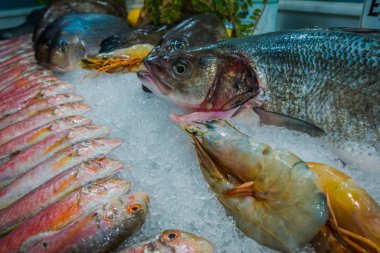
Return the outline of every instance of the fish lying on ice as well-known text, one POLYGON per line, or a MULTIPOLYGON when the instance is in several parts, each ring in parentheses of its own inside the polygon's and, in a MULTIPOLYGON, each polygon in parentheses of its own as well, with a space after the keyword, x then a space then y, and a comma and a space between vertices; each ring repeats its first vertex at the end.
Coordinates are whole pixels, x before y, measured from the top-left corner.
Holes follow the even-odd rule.
POLYGON ((83 101, 83 97, 70 93, 61 94, 43 99, 37 101, 29 105, 23 109, 16 112, 12 114, 0 119, 0 129, 3 129, 15 123, 26 119, 39 113, 39 111, 57 106, 70 103, 74 103, 83 101))
POLYGON ((74 166, 91 159, 106 155, 122 143, 118 140, 110 139, 95 139, 79 143, 60 151, 42 163, 39 164, 26 172, 8 185, 0 189, 0 209, 4 208, 10 205, 33 190, 64 171, 74 166))
POLYGON ((37 165, 45 161, 59 151, 81 142, 92 139, 100 138, 106 136, 109 131, 106 127, 93 125, 89 125, 70 129, 51 136, 11 157, 11 158, 0 166, 0 188, 1 188, 10 183, 18 177, 37 165))
POLYGON ((139 230, 144 223, 148 213, 148 208, 149 198, 147 194, 143 192, 138 192, 125 196, 119 197, 101 206, 94 212, 88 214, 62 229, 39 234, 26 240, 21 247, 20 252, 36 253, 39 252, 73 252, 104 253, 109 252, 129 237, 136 231, 139 230))
POLYGON ((69 129, 86 125, 91 125, 92 121, 88 118, 81 116, 71 116, 66 118, 58 119, 22 135, 0 146, 0 159, 27 148, 53 135, 58 133, 69 129))
POLYGON ((215 194, 228 213, 234 217, 237 227, 248 236, 260 243, 281 252, 294 252, 306 246, 324 225, 328 217, 328 211, 325 194, 321 190, 317 175, 313 171, 309 170, 305 162, 286 149, 275 149, 252 138, 240 132, 224 120, 194 123, 190 122, 181 122, 182 126, 193 138, 203 174, 211 189, 215 194))
POLYGON ((364 169, 373 170, 380 162, 380 32, 377 30, 361 33, 355 30, 333 29, 311 29, 297 31, 279 32, 250 36, 240 39, 233 39, 184 50, 173 54, 145 58, 146 71, 141 71, 138 75, 145 85, 154 92, 161 95, 183 107, 197 111, 226 111, 250 101, 254 106, 254 110, 259 116, 262 123, 288 127, 317 135, 326 134, 328 141, 336 149, 342 160, 364 169))
POLYGON ((65 198, 51 205, 0 239, 0 251, 4 253, 19 252, 22 245, 26 240, 36 235, 53 230, 57 230, 64 227, 82 216, 91 213, 101 205, 127 194, 130 187, 130 183, 126 181, 112 178, 91 184, 79 189, 65 197, 65 198))
POLYGON ((210 253, 214 252, 212 244, 207 240, 191 233, 179 230, 167 230, 147 240, 122 250, 118 251, 118 253, 167 253, 165 252, 180 253, 194 252, 203 253, 210 253))
POLYGON ((30 131, 40 127, 55 120, 71 116, 80 115, 92 109, 88 106, 83 104, 75 103, 74 104, 70 104, 59 106, 41 111, 37 114, 23 121, 18 122, 4 129, 0 130, 0 146, 30 131))
POLYGON ((123 168, 123 164, 121 162, 112 160, 108 158, 98 158, 73 167, 53 178, 26 195, 5 209, 0 210, 0 234, 4 234, 18 226, 41 210, 52 204, 71 192, 77 189, 95 181, 110 177, 118 172, 123 168))
POLYGON ((29 90, 22 92, 11 98, 7 99, 7 101, 2 100, 0 103, 0 119, 6 116, 14 113, 24 108, 30 104, 46 98, 52 96, 69 92, 73 92, 72 91, 73 86, 63 82, 48 87, 42 88, 38 88, 29 90))
POLYGON ((110 36, 122 32, 128 28, 126 22, 121 18, 110 15, 91 13, 82 13, 80 14, 68 14, 57 19, 45 29, 36 42, 35 48, 37 61, 41 65, 55 71, 67 71, 73 69, 80 59, 87 57, 88 55, 98 53, 101 41, 110 36))

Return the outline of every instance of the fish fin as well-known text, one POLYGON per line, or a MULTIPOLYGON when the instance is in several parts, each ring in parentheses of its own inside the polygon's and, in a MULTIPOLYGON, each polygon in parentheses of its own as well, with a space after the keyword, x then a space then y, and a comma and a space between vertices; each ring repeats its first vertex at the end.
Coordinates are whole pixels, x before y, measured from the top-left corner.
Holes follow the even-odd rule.
POLYGON ((228 196, 232 197, 247 196, 254 196, 253 187, 254 182, 253 181, 249 181, 239 185, 232 189, 225 192, 225 195, 228 196))
POLYGON ((297 131, 306 133, 314 137, 319 137, 325 134, 325 132, 320 128, 316 126, 305 121, 288 116, 273 112, 270 112, 257 107, 253 109, 255 113, 259 116, 260 120, 260 123, 267 125, 275 125, 281 127, 285 127, 291 130, 295 130, 297 131))

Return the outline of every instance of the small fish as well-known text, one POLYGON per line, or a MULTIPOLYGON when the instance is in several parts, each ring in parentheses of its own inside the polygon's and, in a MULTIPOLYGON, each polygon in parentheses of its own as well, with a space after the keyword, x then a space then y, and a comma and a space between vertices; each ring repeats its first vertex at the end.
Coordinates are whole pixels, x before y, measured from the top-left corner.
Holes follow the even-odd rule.
POLYGON ((28 239, 36 235, 53 230, 58 230, 66 226, 77 219, 94 211, 101 205, 127 194, 130 187, 130 183, 126 181, 118 179, 108 179, 102 181, 93 183, 77 190, 67 196, 63 199, 51 205, 0 239, 0 252, 6 253, 11 252, 18 252, 23 243, 28 239))
POLYGON ((77 189, 95 181, 110 177, 118 172, 123 168, 123 164, 121 162, 112 160, 108 158, 98 158, 73 167, 67 170, 43 184, 14 203, 7 208, 0 210, 0 234, 4 234, 18 226, 33 216, 38 212, 57 201, 66 195, 77 189))
POLYGON ((380 163, 380 70, 380 30, 340 29, 309 29, 305 30, 278 32, 250 36, 240 39, 233 39, 179 51, 173 54, 145 58, 145 66, 148 72, 140 72, 139 76, 148 88, 182 107, 197 111, 228 111, 249 101, 255 105, 254 109, 263 124, 272 124, 298 130, 302 129, 308 133, 320 133, 326 136, 327 141, 335 149, 341 149, 345 152, 356 145, 360 146, 359 150, 366 150, 362 157, 358 151, 345 156, 339 153, 341 159, 361 168, 371 170, 380 163))
POLYGON ((0 209, 5 208, 27 194, 54 177, 66 170, 85 161, 108 154, 112 150, 121 144, 120 140, 106 139, 96 139, 87 141, 74 145, 59 152, 54 155, 47 160, 31 169, 19 177, 7 186, 0 189, 0 209))
POLYGON ((91 139, 105 137, 109 131, 106 127, 100 126, 90 125, 74 128, 58 133, 47 138, 40 142, 33 145, 17 154, 1 165, 0 166, 0 188, 4 187, 21 175, 28 171, 28 170, 41 163, 52 156, 57 152, 77 143, 91 139))
POLYGON ((0 95, 2 96, 12 98, 10 97, 16 96, 25 91, 33 89, 42 88, 48 87, 53 85, 59 83, 59 81, 57 77, 51 76, 45 76, 44 72, 40 77, 40 72, 36 72, 33 77, 32 79, 27 77, 26 78, 22 78, 13 83, 1 91, 0 90, 0 95))
POLYGON ((147 194, 143 192, 139 192, 120 197, 103 205, 94 212, 82 217, 63 229, 39 234, 26 240, 21 247, 20 252, 36 253, 39 252, 53 252, 104 253, 109 252, 114 249, 122 242, 132 235, 135 232, 139 230, 144 223, 148 213, 148 208, 149 198, 147 194))
POLYGON ((182 122, 182 127, 191 135, 194 142, 204 177, 215 194, 228 213, 234 217, 237 227, 244 233, 258 242, 271 248, 283 252, 295 252, 308 244, 324 225, 328 218, 328 211, 326 197, 322 191, 316 174, 310 170, 302 160, 286 149, 276 149, 257 141, 253 138, 242 133, 223 120, 187 124, 182 122))
POLYGON ((69 14, 61 17, 56 20, 47 27, 38 39, 35 47, 36 51, 36 58, 39 64, 52 70, 62 72, 71 70, 76 66, 80 59, 84 58, 99 51, 99 45, 101 41, 110 36, 122 32, 128 28, 125 20, 111 15, 91 13, 82 13, 80 14, 69 14))
POLYGON ((167 230, 149 239, 148 240, 122 250, 118 251, 118 253, 165 253, 169 252, 176 253, 188 253, 192 252, 201 253, 211 253, 215 251, 211 243, 207 240, 191 233, 179 230, 167 230))
POLYGON ((91 119, 81 116, 71 116, 65 118, 59 119, 42 126, 18 137, 0 146, 0 159, 27 148, 53 135, 63 131, 82 126, 87 125, 91 125, 91 119))
POLYGON ((12 97, 6 101, 2 100, 0 103, 0 119, 6 116, 14 113, 26 107, 32 103, 37 103, 37 101, 44 99, 51 96, 54 96, 65 93, 72 92, 73 86, 70 84, 62 82, 63 83, 58 83, 51 86, 45 88, 33 89, 27 90, 16 95, 12 97))
POLYGON ((46 29, 46 27, 60 17, 72 13, 100 13, 112 15, 125 19, 127 18, 127 13, 124 6, 121 5, 118 1, 112 0, 83 0, 79 1, 65 0, 56 0, 51 2, 44 12, 43 16, 38 23, 34 31, 33 37, 33 41, 37 41, 42 32, 46 29))
POLYGON ((65 93, 67 94, 61 94, 36 101, 36 102, 32 103, 25 108, 5 117, 0 120, 0 129, 3 129, 17 122, 21 121, 37 114, 42 110, 46 110, 46 109, 61 105, 70 103, 74 103, 83 101, 83 97, 79 96, 75 94, 65 93))
POLYGON ((29 50, 24 50, 26 51, 22 51, 18 52, 18 54, 5 58, 1 59, 0 64, 0 68, 2 68, 5 66, 7 66, 14 63, 26 60, 31 61, 33 61, 35 56, 34 57, 34 52, 29 50))
POLYGON ((57 119, 72 116, 79 115, 89 111, 91 108, 88 106, 83 104, 73 103, 75 104, 70 104, 48 109, 40 112, 40 113, 25 120, 14 124, 4 129, 0 130, 0 146, 30 131, 40 127, 44 125, 57 119))

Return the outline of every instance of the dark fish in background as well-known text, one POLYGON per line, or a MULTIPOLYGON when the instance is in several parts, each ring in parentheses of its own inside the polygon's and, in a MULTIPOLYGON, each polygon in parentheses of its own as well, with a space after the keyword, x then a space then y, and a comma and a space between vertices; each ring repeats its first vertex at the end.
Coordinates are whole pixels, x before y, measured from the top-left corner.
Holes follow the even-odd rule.
POLYGON ((18 26, 10 28, 0 30, 0 40, 4 40, 19 36, 33 32, 34 28, 39 22, 43 16, 45 11, 46 11, 46 7, 41 9, 37 9, 32 11, 26 18, 25 22, 18 26))
POLYGON ((116 34, 102 41, 101 46, 100 53, 108 53, 118 49, 125 48, 138 44, 150 44, 154 46, 161 40, 162 36, 166 33, 168 29, 168 25, 157 26, 151 25, 147 25, 147 26, 134 29, 135 30, 128 30, 120 34, 116 34))
POLYGON ((77 62, 88 55, 98 53, 100 42, 111 35, 119 33, 129 28, 125 21, 121 18, 110 15, 91 13, 76 13, 74 14, 69 14, 59 18, 48 26, 41 35, 38 40, 35 47, 36 53, 36 58, 39 64, 56 71, 67 71, 73 69, 77 62))
POLYGON ((255 104, 255 110, 264 124, 274 124, 282 126, 302 128, 307 132, 324 132, 338 153, 341 159, 361 168, 372 170, 377 167, 380 161, 380 30, 373 30, 364 32, 351 29, 311 29, 298 31, 278 32, 246 37, 242 39, 234 39, 193 48, 173 54, 145 58, 145 64, 147 71, 139 73, 139 77, 149 89, 166 97, 180 106, 197 111, 226 111, 250 101, 255 104))
POLYGON ((39 37, 45 29, 50 24, 60 17, 67 14, 74 13, 99 13, 113 15, 121 18, 126 19, 127 13, 124 6, 120 5, 117 1, 113 0, 55 0, 47 7, 42 17, 35 28, 34 32, 33 41, 37 41, 39 37))
MULTIPOLYGON (((169 30, 167 26, 148 26, 112 36, 103 41, 101 45, 101 53, 82 60, 80 65, 85 69, 94 69, 99 73, 106 72, 110 73, 121 72, 128 72, 140 70, 142 61, 145 57, 152 57, 160 53, 170 53, 190 46, 199 45, 208 42, 212 42, 228 38, 223 22, 218 17, 208 13, 204 13, 185 20, 181 22, 169 30)), ((143 86, 144 91, 150 92, 148 89, 143 86)))
POLYGON ((185 49, 185 48, 197 46, 208 43, 223 40, 228 38, 227 32, 223 22, 221 19, 214 15, 209 13, 203 13, 187 19, 181 22, 169 30, 162 38, 160 42, 152 51, 147 58, 149 58, 161 54, 165 54, 172 53, 176 51, 185 49))

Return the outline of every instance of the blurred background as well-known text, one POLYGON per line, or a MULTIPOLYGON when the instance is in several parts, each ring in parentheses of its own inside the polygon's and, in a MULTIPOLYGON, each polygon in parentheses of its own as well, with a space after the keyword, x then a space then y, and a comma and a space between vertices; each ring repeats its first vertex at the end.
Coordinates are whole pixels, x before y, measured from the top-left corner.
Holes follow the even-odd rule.
MULTIPOLYGON (((275 8, 271 12, 276 11, 275 16, 271 15, 270 19, 273 24, 269 30, 275 30, 294 29, 308 27, 360 27, 361 23, 361 17, 364 12, 364 19, 368 17, 369 12, 371 12, 370 18, 372 19, 372 28, 380 28, 380 0, 321 0, 317 1, 301 0, 277 0, 267 2, 274 4, 275 8), (364 2, 365 2, 367 10, 363 12, 364 2)), ((26 15, 34 9, 39 7, 35 0, 0 0, 0 28, 11 27, 22 23, 26 15)), ((128 9, 135 8, 144 1, 138 0, 126 0, 128 9)))

